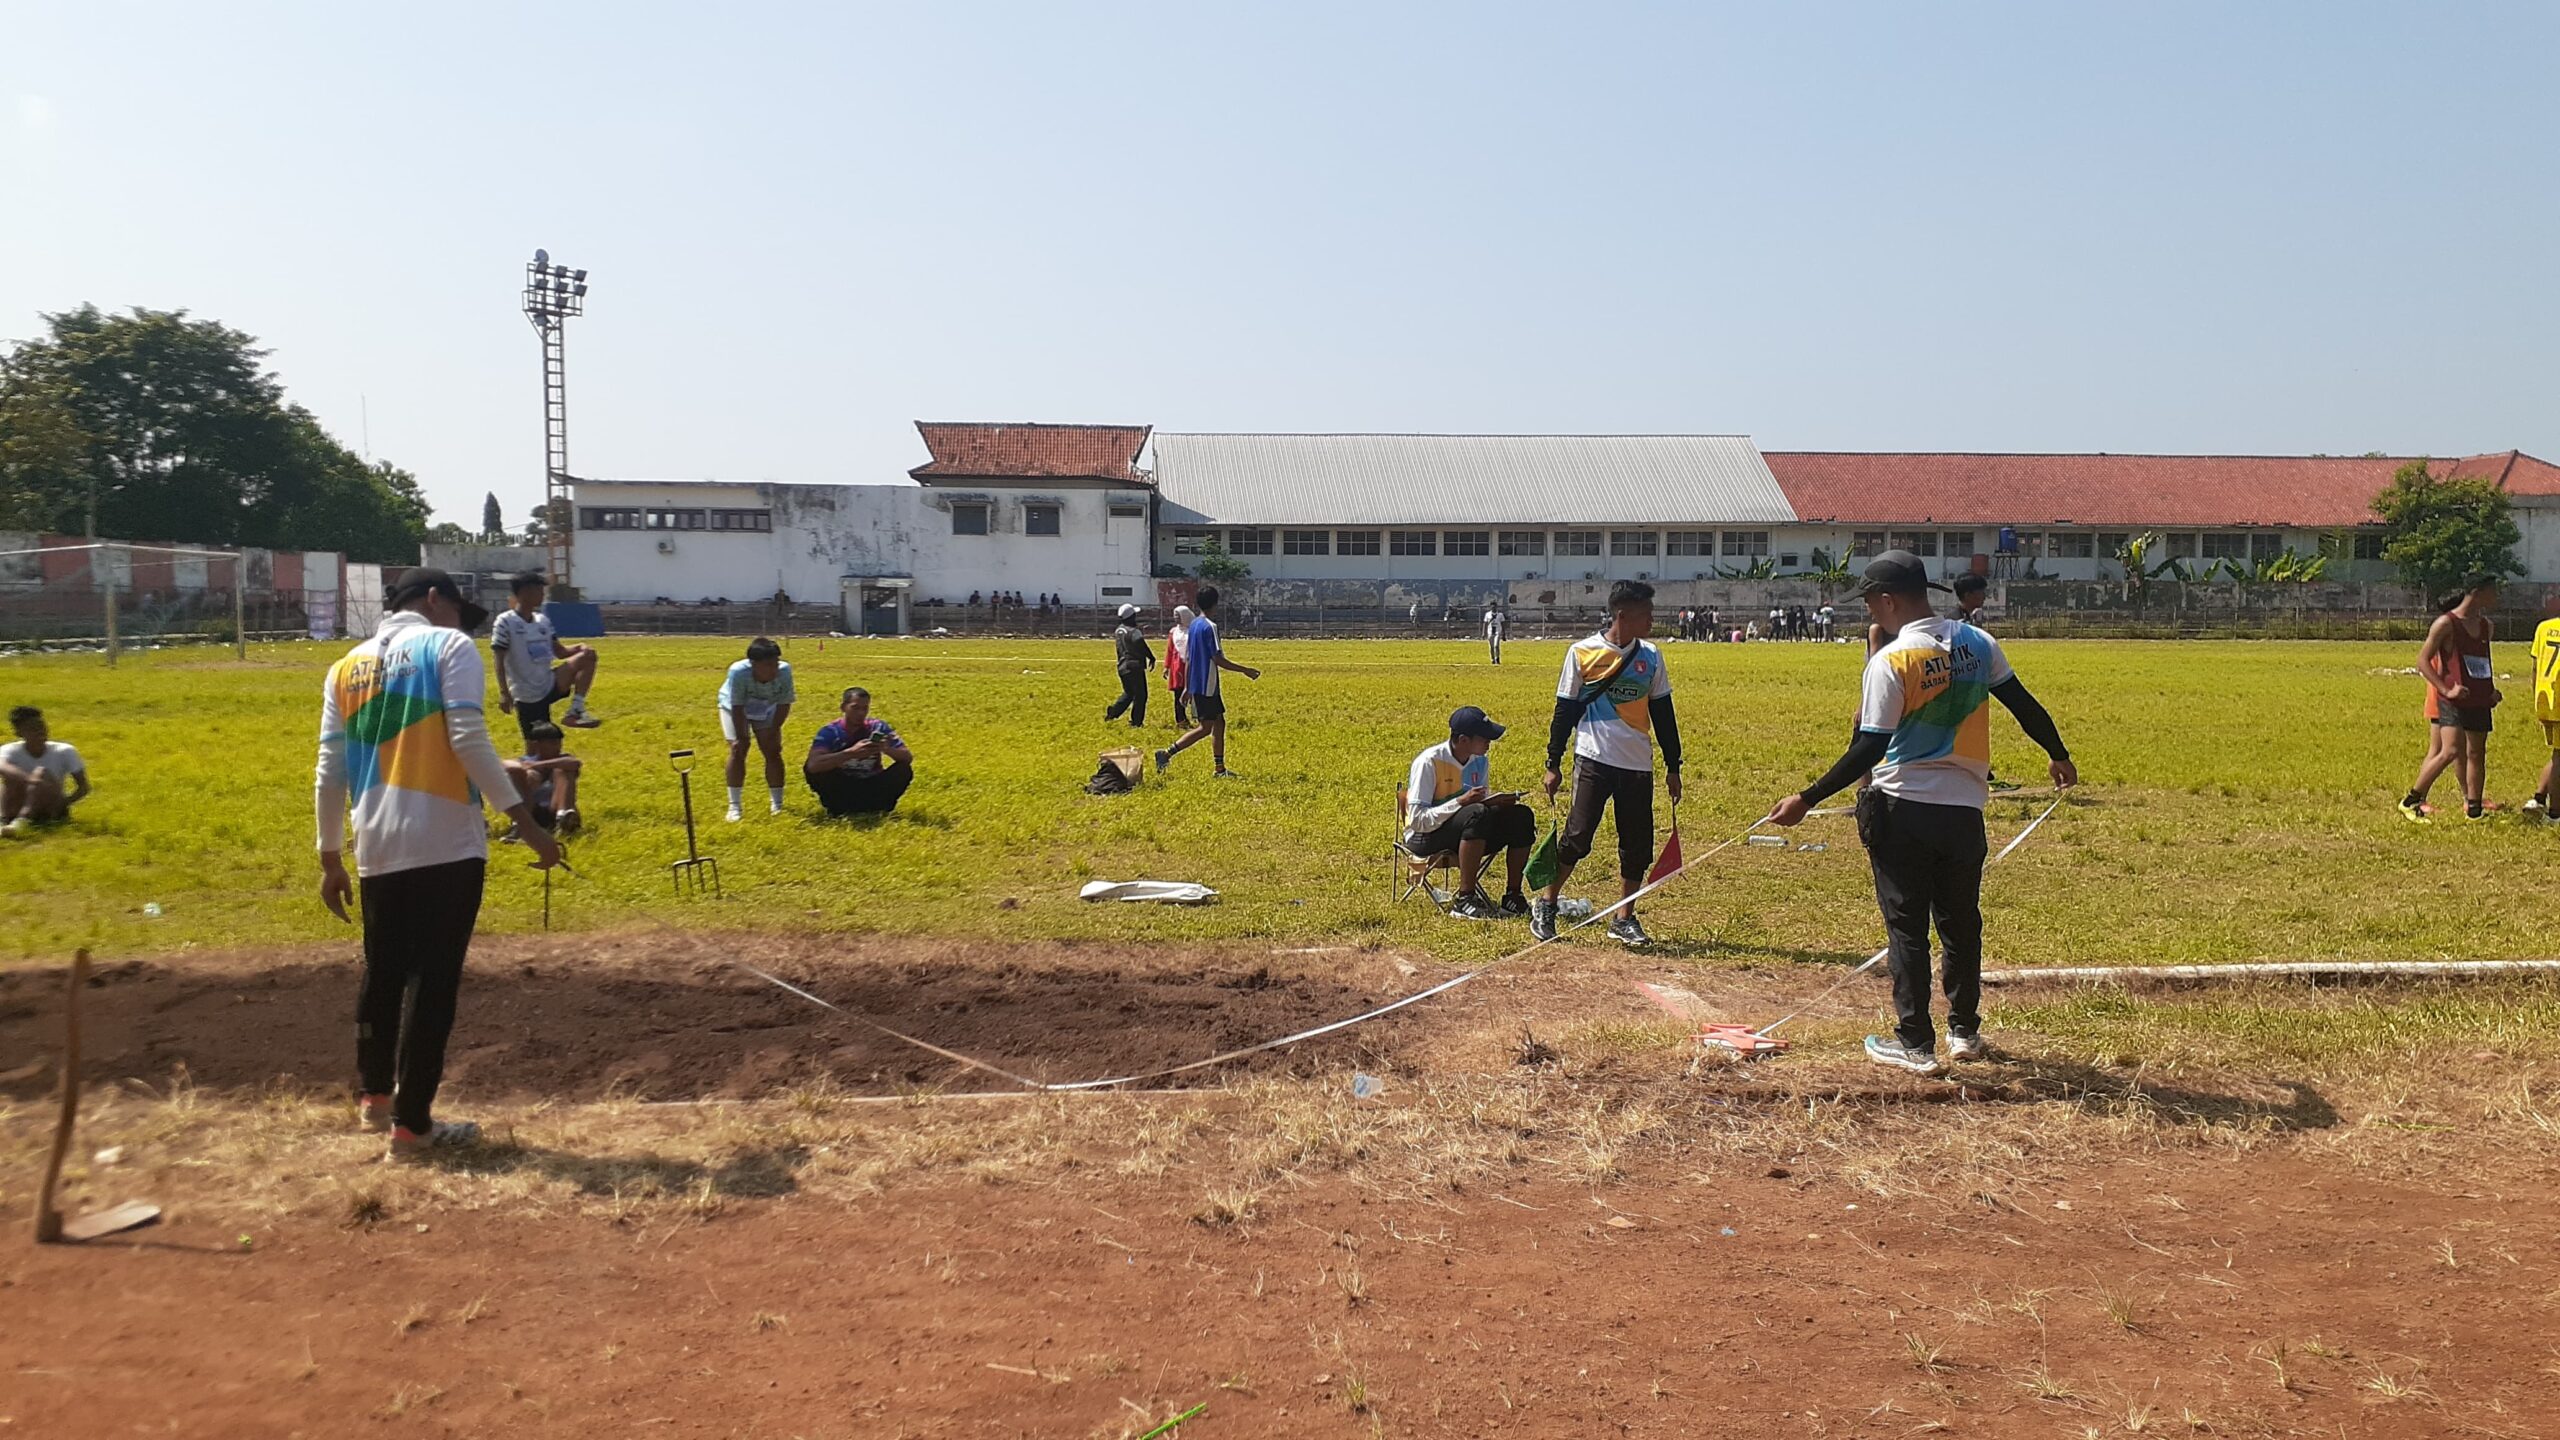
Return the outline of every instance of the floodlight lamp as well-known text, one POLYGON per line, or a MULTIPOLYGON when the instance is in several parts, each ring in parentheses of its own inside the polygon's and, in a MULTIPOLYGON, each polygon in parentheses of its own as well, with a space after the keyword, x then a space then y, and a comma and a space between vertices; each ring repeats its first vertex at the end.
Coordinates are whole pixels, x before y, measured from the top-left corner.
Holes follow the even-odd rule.
POLYGON ((539 248, 534 252, 533 263, 538 266, 548 264, 547 250, 539 248))
POLYGON ((581 283, 574 286, 574 296, 582 297, 586 294, 588 289, 587 285, 581 283))
POLYGON ((587 272, 581 268, 572 273, 572 279, 582 284, 586 281, 587 272))

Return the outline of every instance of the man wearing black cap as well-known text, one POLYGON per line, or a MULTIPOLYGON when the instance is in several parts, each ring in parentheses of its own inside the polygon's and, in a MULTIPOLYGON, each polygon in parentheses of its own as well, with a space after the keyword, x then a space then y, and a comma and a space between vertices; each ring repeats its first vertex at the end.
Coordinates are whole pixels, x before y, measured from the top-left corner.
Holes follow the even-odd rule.
POLYGON ((1450 714, 1448 739, 1421 752, 1411 764, 1405 790, 1406 826, 1404 849, 1420 858, 1456 851, 1459 881, 1449 913, 1461 919, 1482 920, 1517 917, 1529 912, 1522 888, 1524 870, 1537 837, 1534 818, 1515 793, 1492 793, 1489 784, 1489 749, 1507 730, 1475 706, 1464 706, 1450 714), (1498 906, 1483 894, 1479 880, 1491 852, 1505 852, 1508 890, 1498 906))
POLYGON ((1923 1074, 1940 1073, 1930 1009, 1930 926, 1934 918, 1942 951, 1951 1059, 1970 1060, 1984 1055, 1979 1010, 1982 922, 1978 890, 1988 850, 1982 814, 1988 799, 1988 699, 1998 699, 2050 757, 2051 780, 2059 790, 2077 783, 2077 772, 2050 716, 2018 680, 1994 638, 1969 623, 1933 614, 1925 566, 1910 552, 1891 549, 1866 566, 1862 593, 1872 618, 1888 637, 1866 663, 1858 733, 1848 750, 1820 780, 1775 804, 1770 819, 1791 827, 1824 800, 1873 770, 1872 784, 1858 796, 1857 819, 1889 937, 1889 962, 1898 1019, 1893 1037, 1867 1036, 1864 1050, 1874 1062, 1923 1074))
POLYGON ((463 967, 482 897, 488 836, 481 804, 503 805, 540 869, 558 862, 558 844, 531 812, 491 743, 483 712, 488 675, 469 633, 488 619, 443 570, 409 570, 390 593, 378 632, 332 666, 324 685, 315 791, 323 903, 343 921, 351 896, 361 894, 365 965, 356 1008, 360 1120, 366 1130, 389 1133, 392 1158, 408 1159, 477 1137, 477 1127, 431 1117, 463 967), (356 882, 351 884, 343 857, 350 800, 355 820, 356 882))

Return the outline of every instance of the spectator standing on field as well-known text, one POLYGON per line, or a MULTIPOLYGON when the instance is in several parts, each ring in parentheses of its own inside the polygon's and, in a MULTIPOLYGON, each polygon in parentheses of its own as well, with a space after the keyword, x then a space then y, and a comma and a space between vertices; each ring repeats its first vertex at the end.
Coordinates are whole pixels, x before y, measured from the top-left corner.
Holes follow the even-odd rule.
POLYGON ((1195 597, 1199 613, 1191 622, 1185 640, 1185 689, 1194 709, 1195 727, 1155 755, 1157 773, 1162 776, 1174 756, 1205 738, 1212 742, 1216 778, 1236 778, 1226 765, 1226 710, 1220 688, 1220 671, 1232 671, 1258 681, 1259 670, 1230 662, 1225 656, 1214 616, 1221 594, 1215 586, 1203 586, 1195 597))
POLYGON ((1507 617, 1499 604, 1489 605, 1484 614, 1483 623, 1490 656, 1490 663, 1498 666, 1501 662, 1501 647, 1507 625, 1507 617))
POLYGON ((2535 712, 2548 753, 2533 796, 2522 809, 2530 819, 2547 819, 2551 812, 2551 792, 2560 778, 2560 617, 2547 617, 2538 624, 2531 641, 2530 658, 2534 680, 2535 712))
POLYGON ((356 1039, 360 1125, 388 1135, 394 1160, 477 1139, 476 1125, 434 1120, 432 1110, 486 876, 488 831, 480 805, 501 803, 541 869, 559 861, 557 842, 531 812, 490 741, 484 713, 488 674, 468 633, 488 618, 441 569, 409 570, 390 594, 379 629, 329 669, 322 696, 315 795, 322 902, 343 921, 348 900, 360 896, 365 968, 358 995, 356 1039), (351 884, 343 857, 351 798, 357 879, 351 884))
POLYGON ((911 753, 892 727, 870 715, 871 692, 861 687, 851 687, 842 692, 840 718, 820 728, 804 762, 804 777, 829 816, 887 813, 894 810, 914 778, 911 753))
POLYGON ((1988 700, 1997 699, 2050 758, 2050 777, 2058 790, 2077 784, 2077 771, 2051 718, 2015 675, 1995 639, 1972 625, 1932 613, 1925 567, 1910 551, 1887 550, 1864 567, 1862 593, 1871 615, 1889 638, 1865 663, 1858 731, 1847 751, 1819 780, 1773 806, 1770 819, 1791 827, 1822 801, 1873 772, 1856 805, 1858 832, 1869 854, 1878 902, 1886 928, 1897 1022, 1892 1036, 1867 1036, 1864 1051, 1876 1063, 1921 1074, 1940 1073, 1931 1014, 1930 928, 1934 919, 1942 952, 1940 978, 1947 999, 1950 1058, 1970 1061, 1987 1053, 1980 1035, 1981 876, 1988 852, 1982 812, 1988 801, 1988 700))
MULTIPOLYGON (((1568 648, 1550 726, 1542 788, 1551 804, 1562 781, 1561 760, 1569 743, 1575 754, 1573 797, 1558 845, 1559 872, 1530 907, 1531 932, 1539 942, 1555 939, 1560 890, 1576 865, 1590 852, 1604 810, 1615 810, 1622 902, 1640 889, 1653 857, 1654 752, 1658 740, 1666 769, 1667 791, 1675 806, 1682 796, 1682 749, 1666 662, 1649 638, 1653 623, 1652 586, 1622 579, 1611 588, 1607 626, 1568 648)), ((1631 904, 1623 904, 1607 927, 1611 936, 1633 949, 1651 944, 1631 904)))
POLYGON ((0 748, 0 837, 18 837, 33 825, 58 823, 69 820, 72 807, 92 792, 84 761, 72 746, 52 741, 43 714, 37 707, 21 705, 10 711, 10 725, 17 739, 0 748))
POLYGON ((1129 714, 1131 728, 1143 727, 1148 701, 1148 672, 1154 667, 1155 657, 1138 623, 1139 606, 1125 602, 1118 609, 1118 622, 1113 633, 1116 672, 1122 688, 1122 694, 1105 709, 1105 721, 1117 719, 1124 711, 1129 714))
POLYGON ((729 749, 725 770, 728 823, 742 822, 745 764, 750 743, 761 752, 772 815, 782 814, 785 774, 781 748, 781 730, 797 697, 791 666, 781 659, 780 645, 768 637, 757 637, 746 649, 745 658, 730 665, 718 697, 720 724, 729 749))
POLYGON ((1164 672, 1169 689, 1175 725, 1187 731, 1191 724, 1188 707, 1186 650, 1189 627, 1196 613, 1187 604, 1175 607, 1173 623, 1167 635, 1167 646, 1164 658, 1164 672))
POLYGON ((526 572, 511 580, 511 607, 497 618, 490 644, 497 661, 497 684, 502 703, 516 719, 521 733, 529 737, 534 724, 551 722, 550 706, 565 697, 570 706, 560 725, 590 729, 601 723, 586 711, 586 698, 595 676, 599 656, 592 646, 563 644, 542 608, 548 582, 542 575, 526 572))

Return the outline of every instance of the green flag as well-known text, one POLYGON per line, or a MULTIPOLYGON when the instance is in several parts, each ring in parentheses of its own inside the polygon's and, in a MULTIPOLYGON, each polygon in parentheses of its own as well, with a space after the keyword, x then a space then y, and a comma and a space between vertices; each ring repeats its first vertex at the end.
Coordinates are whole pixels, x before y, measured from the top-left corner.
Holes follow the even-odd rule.
POLYGON ((1558 830, 1552 818, 1549 830, 1534 850, 1525 868, 1524 881, 1531 888, 1542 889, 1556 882, 1561 868, 1558 830))

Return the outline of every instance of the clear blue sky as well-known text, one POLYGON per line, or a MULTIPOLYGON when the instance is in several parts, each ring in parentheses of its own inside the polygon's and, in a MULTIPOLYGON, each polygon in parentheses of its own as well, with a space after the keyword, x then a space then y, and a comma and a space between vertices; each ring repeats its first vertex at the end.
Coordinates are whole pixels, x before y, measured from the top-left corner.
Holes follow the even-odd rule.
POLYGON ((1767 448, 2449 453, 2519 447, 2559 460, 2560 8, 2548 5, 1220 5, 233 5, 18 1, 0 30, 0 336, 78 302, 186 308, 261 336, 291 390, 345 440, 417 471, 442 517, 475 524, 487 488, 519 523, 541 484, 537 345, 516 308, 521 263, 537 244, 591 273, 590 311, 570 332, 573 468, 590 475, 883 482, 922 462, 914 418, 1142 422, 1173 430, 1745 431, 1767 448))

